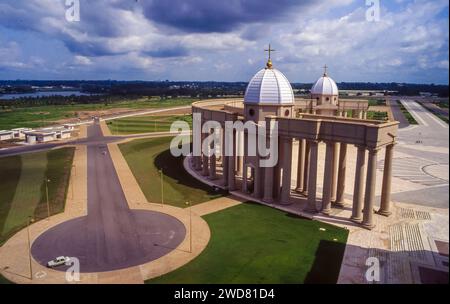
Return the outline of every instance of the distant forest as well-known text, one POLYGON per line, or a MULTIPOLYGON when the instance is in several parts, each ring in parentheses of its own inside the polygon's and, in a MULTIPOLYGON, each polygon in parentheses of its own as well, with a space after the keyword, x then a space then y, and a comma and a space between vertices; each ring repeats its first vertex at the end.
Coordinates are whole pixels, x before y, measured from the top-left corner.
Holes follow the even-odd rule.
MULTIPOLYGON (((183 97, 204 98, 230 96, 243 96, 247 83, 243 82, 183 82, 161 81, 116 81, 112 80, 96 81, 38 81, 24 80, 0 81, 0 106, 4 107, 13 106, 27 106, 57 104, 100 103, 111 103, 126 99, 144 97, 142 96, 163 98, 170 97, 183 97), (15 100, 1 101, 1 94, 28 93, 36 92, 38 86, 39 91, 47 90, 51 91, 68 90, 78 90, 87 93, 93 93, 101 95, 83 96, 72 96, 66 97, 58 96, 35 98, 22 98, 15 100)), ((370 90, 395 91, 397 95, 403 95, 412 96, 417 95, 421 92, 428 92, 443 97, 449 97, 449 85, 391 83, 355 83, 343 82, 337 84, 340 90, 370 90)), ((297 83, 292 83, 293 88, 300 90, 309 90, 313 84, 297 83)))

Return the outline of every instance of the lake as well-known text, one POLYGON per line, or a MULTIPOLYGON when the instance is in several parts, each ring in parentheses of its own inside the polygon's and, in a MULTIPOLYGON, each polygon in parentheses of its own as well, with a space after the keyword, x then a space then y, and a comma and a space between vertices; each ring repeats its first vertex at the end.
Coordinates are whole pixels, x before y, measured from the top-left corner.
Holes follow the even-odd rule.
POLYGON ((38 97, 59 96, 66 96, 64 97, 75 95, 75 96, 94 95, 90 93, 85 93, 78 91, 39 91, 37 92, 29 93, 11 94, 7 94, 1 95, 0 93, 0 99, 7 100, 9 100, 21 98, 34 98, 38 97))

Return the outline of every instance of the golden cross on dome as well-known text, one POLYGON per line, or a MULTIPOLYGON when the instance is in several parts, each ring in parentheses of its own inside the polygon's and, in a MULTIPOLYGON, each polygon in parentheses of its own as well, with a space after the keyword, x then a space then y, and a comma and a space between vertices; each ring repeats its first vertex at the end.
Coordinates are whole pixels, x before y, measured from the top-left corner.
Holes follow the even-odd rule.
POLYGON ((271 52, 275 51, 275 49, 272 49, 270 43, 268 49, 263 50, 268 52, 268 58, 267 65, 266 63, 267 68, 272 68, 271 56, 271 52))
POLYGON ((323 68, 324 68, 324 76, 327 76, 327 70, 328 66, 325 64, 323 68))
POLYGON ((271 57, 271 52, 273 51, 277 51, 274 49, 272 49, 270 43, 268 49, 266 49, 264 50, 268 52, 268 56, 269 56, 268 58, 270 61, 271 57))

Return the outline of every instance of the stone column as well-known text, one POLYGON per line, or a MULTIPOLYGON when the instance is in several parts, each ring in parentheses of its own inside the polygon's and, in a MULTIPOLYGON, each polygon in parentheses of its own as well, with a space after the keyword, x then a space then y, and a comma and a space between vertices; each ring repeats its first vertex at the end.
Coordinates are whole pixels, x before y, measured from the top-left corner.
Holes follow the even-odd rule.
POLYGON ((386 146, 385 152, 385 156, 383 176, 382 186, 381 199, 380 208, 377 213, 384 216, 389 216, 391 213, 390 208, 391 184, 392 170, 392 166, 393 154, 394 144, 389 144, 391 145, 386 146))
POLYGON ((308 193, 307 206, 304 211, 311 212, 317 212, 316 207, 316 194, 317 172, 318 150, 318 141, 314 140, 309 142, 310 146, 310 154, 309 158, 310 158, 308 178, 308 193))
POLYGON ((363 111, 363 119, 367 119, 367 111, 363 111))
POLYGON ((377 155, 378 149, 370 149, 369 152, 367 172, 366 179, 366 185, 364 203, 363 220, 362 225, 364 228, 371 229, 374 227, 373 220, 375 192, 376 180, 376 175, 377 155))
POLYGON ((292 170, 291 166, 292 156, 292 138, 282 138, 283 150, 282 160, 283 166, 282 190, 280 203, 284 204, 288 204, 290 195, 291 185, 291 174, 292 170))
MULTIPOLYGON (((216 159, 217 161, 216 152, 217 148, 214 141, 212 141, 209 148, 210 148, 210 152, 213 154, 209 157, 210 162, 209 167, 209 178, 212 180, 216 179, 216 159)), ((214 128, 210 134, 215 134, 215 130, 214 128)))
POLYGON ((243 192, 247 194, 247 170, 248 172, 247 167, 247 165, 245 164, 243 164, 242 179, 242 186, 241 188, 243 192))
POLYGON ((233 154, 234 155, 231 155, 227 156, 228 160, 228 191, 232 191, 236 190, 235 179, 236 169, 235 171, 236 161, 236 132, 234 129, 231 143, 229 143, 233 146, 230 148, 233 154))
POLYGON ((226 187, 228 184, 228 171, 229 157, 225 155, 225 131, 226 130, 222 129, 221 144, 221 149, 222 157, 221 155, 222 161, 222 171, 223 185, 226 187))
POLYGON ((356 222, 358 222, 362 219, 363 197, 364 178, 365 164, 365 155, 366 151, 364 146, 357 146, 357 159, 355 171, 354 191, 353 195, 353 199, 352 214, 351 219, 356 222))
POLYGON ((264 170, 264 195, 263 200, 268 203, 273 203, 273 192, 274 184, 273 186, 274 168, 272 167, 265 167, 264 170))
POLYGON ((322 206, 322 213, 326 214, 330 214, 331 208, 331 203, 332 181, 333 162, 334 154, 334 147, 335 143, 331 142, 327 142, 326 145, 325 167, 323 179, 323 183, 322 206))
POLYGON ((210 157, 209 175, 209 177, 212 181, 213 180, 217 178, 216 171, 216 155, 214 154, 213 153, 210 157))
POLYGON ((237 163, 236 167, 238 172, 238 175, 243 176, 243 172, 244 158, 243 154, 244 150, 243 143, 243 132, 237 132, 236 137, 236 142, 237 150, 238 152, 236 157, 237 163))
POLYGON ((254 185, 253 196, 256 198, 260 198, 261 188, 261 177, 260 172, 262 172, 262 168, 261 168, 258 166, 256 166, 254 170, 254 185))
POLYGON ((331 201, 334 202, 336 201, 337 184, 338 172, 338 163, 339 157, 338 159, 339 151, 339 143, 334 142, 333 144, 333 148, 332 169, 332 173, 331 192, 331 201))
POLYGON ((303 188, 304 180, 304 175, 305 155, 305 140, 303 139, 299 139, 298 161, 297 166, 297 172, 296 191, 298 192, 302 192, 303 188))
POLYGON ((305 148, 304 167, 303 187, 303 192, 302 190, 303 195, 307 196, 308 194, 308 187, 309 173, 310 153, 310 144, 308 140, 305 140, 305 148))
POLYGON ((337 192, 335 204, 336 206, 343 207, 344 205, 345 182, 346 176, 346 162, 347 148, 347 144, 345 143, 340 143, 339 162, 337 186, 337 192))
MULTIPOLYGON (((209 157, 205 154, 204 154, 202 150, 202 174, 203 176, 207 176, 209 173, 209 157)), ((205 133, 202 133, 202 143, 203 143, 207 136, 205 133)), ((207 147, 207 150, 209 150, 209 147, 207 147)))
POLYGON ((348 113, 345 109, 343 113, 345 115, 343 115, 346 119, 348 117, 348 113))
POLYGON ((358 111, 358 118, 361 119, 363 118, 363 111, 358 111))

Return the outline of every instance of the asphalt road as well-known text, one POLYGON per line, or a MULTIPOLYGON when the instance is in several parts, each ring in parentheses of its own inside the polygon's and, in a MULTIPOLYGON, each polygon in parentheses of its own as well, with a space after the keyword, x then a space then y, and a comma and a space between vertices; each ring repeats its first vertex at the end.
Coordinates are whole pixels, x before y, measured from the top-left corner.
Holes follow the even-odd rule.
MULTIPOLYGON (((173 250, 183 241, 186 232, 183 224, 175 218, 162 213, 142 210, 130 210, 111 159, 105 144, 111 140, 102 136, 101 130, 98 123, 88 127, 87 153, 88 159, 88 215, 65 222, 50 229, 41 235, 33 242, 31 250, 35 260, 44 265, 50 260, 62 255, 76 257, 80 260, 81 272, 98 272, 114 270, 138 265, 158 258, 173 250)), ((56 269, 65 270, 65 266, 56 269)))

